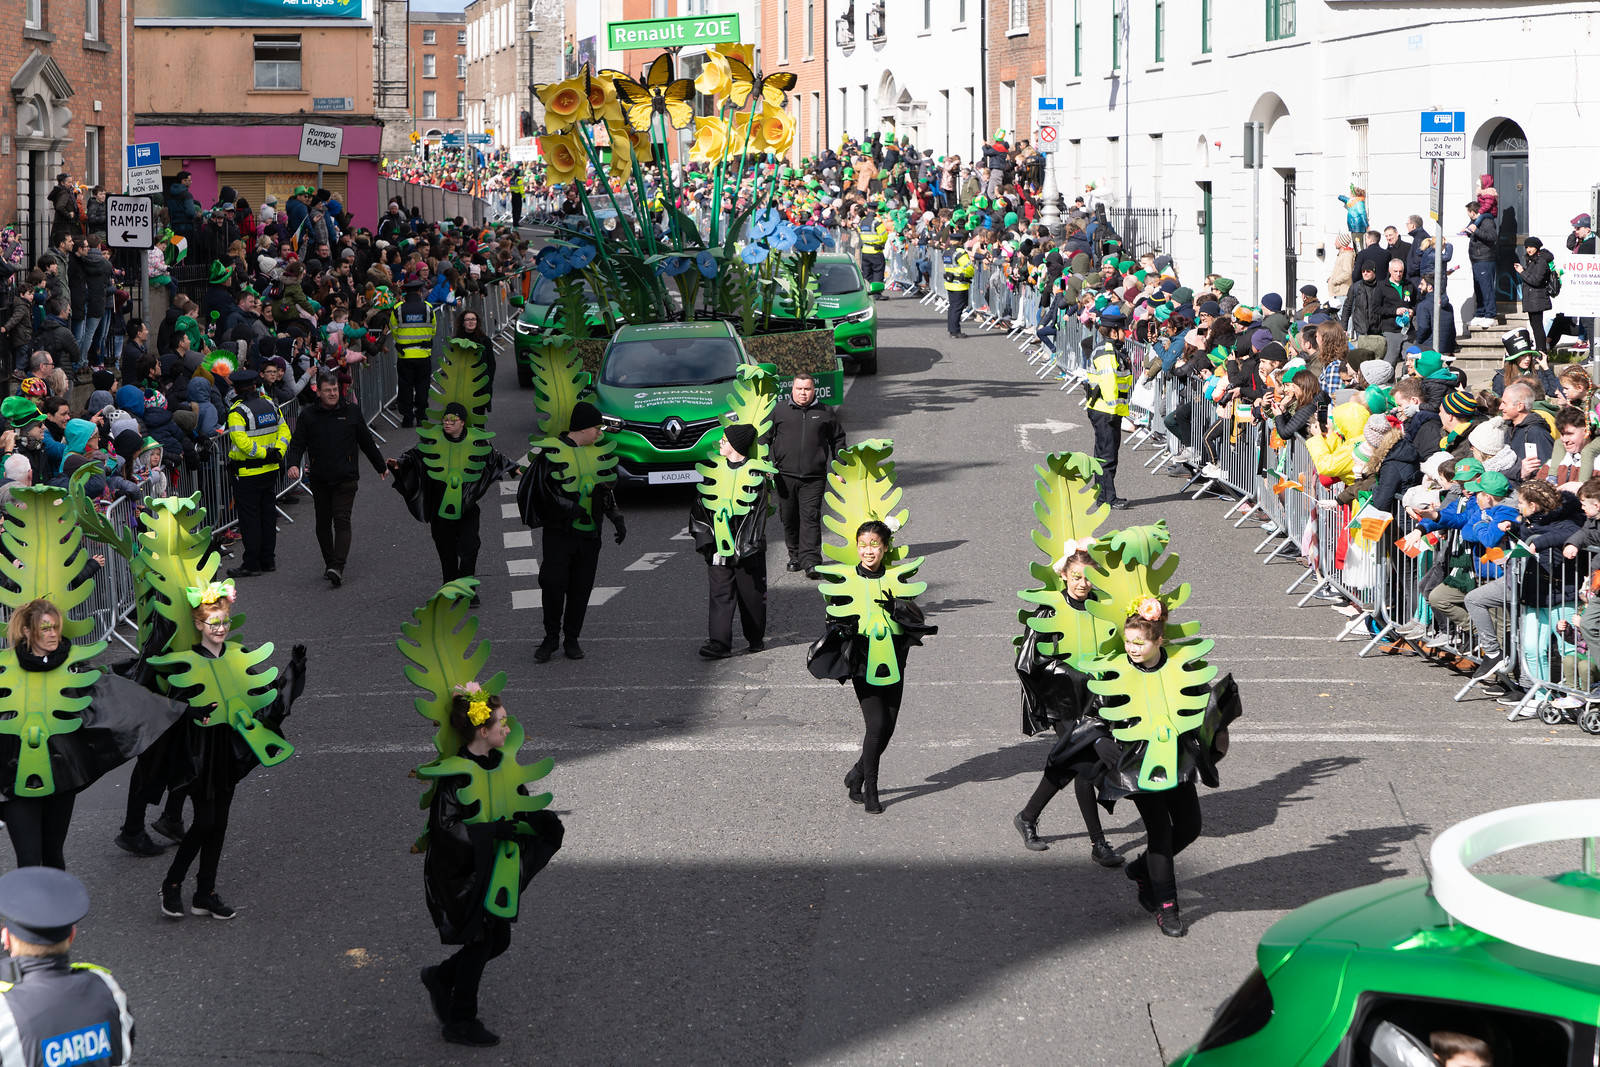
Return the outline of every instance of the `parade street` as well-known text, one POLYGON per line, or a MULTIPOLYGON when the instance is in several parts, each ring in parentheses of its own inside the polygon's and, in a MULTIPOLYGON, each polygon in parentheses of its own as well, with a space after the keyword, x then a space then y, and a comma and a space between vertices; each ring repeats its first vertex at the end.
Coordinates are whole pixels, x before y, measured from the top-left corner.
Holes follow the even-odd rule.
MULTIPOLYGON (((481 995, 505 1042, 450 1063, 1160 1063, 1200 1037, 1214 1009, 1250 970, 1258 936, 1284 912, 1330 892, 1419 872, 1433 835, 1460 818, 1541 795, 1582 795, 1592 768, 1591 741, 1574 728, 1510 723, 1487 698, 1453 704, 1454 676, 1331 642, 1345 620, 1318 602, 1300 610, 1282 592, 1299 567, 1264 567, 1250 554, 1259 533, 1223 522, 1226 504, 1175 497, 1180 480, 1148 476, 1124 453, 1125 524, 1166 519, 1194 596, 1184 610, 1217 645, 1209 660, 1238 677, 1245 705, 1217 791, 1202 790, 1205 833, 1179 860, 1182 905, 1194 926, 1183 941, 1160 937, 1121 873, 1094 866, 1073 804, 1060 800, 1039 824, 1050 851, 1025 852, 1010 821, 1035 784, 1049 741, 1021 736, 1012 640, 1032 549, 1033 464, 1047 451, 1090 447, 1079 398, 1038 380, 999 334, 947 341, 935 312, 903 297, 882 302, 880 374, 851 380, 842 416, 852 441, 890 436, 911 520, 901 538, 925 558, 923 603, 939 631, 912 660, 899 732, 883 759, 884 816, 867 817, 839 787, 862 729, 849 689, 807 674, 804 650, 820 631, 821 597, 804 575, 784 572, 781 526, 770 524, 771 619, 766 651, 708 663, 694 655, 705 634, 706 569, 683 534, 689 494, 681 489, 625 492, 626 544, 605 543, 581 661, 532 662, 539 635, 536 538, 518 523, 511 493, 485 506, 482 625, 511 710, 528 730, 524 760, 552 754, 554 806, 567 825, 566 847, 525 895, 512 949, 491 972, 481 995)), ((426 1064, 442 1059, 417 971, 440 955, 422 903, 421 858, 407 851, 426 823, 409 770, 433 751, 395 645, 402 621, 438 587, 428 533, 368 470, 355 506, 355 544, 342 589, 326 585, 305 502, 289 506, 275 573, 241 582, 248 639, 309 645, 310 685, 285 727, 296 756, 240 787, 219 890, 240 909, 238 921, 164 920, 156 904, 164 859, 139 860, 114 848, 128 770, 107 777, 80 798, 67 847, 69 865, 97 892, 77 943, 84 957, 110 967, 132 991, 141 1062, 160 1064, 426 1064)), ((532 427, 531 394, 519 392, 504 353, 490 425, 503 452, 516 452, 532 427)), ((1130 804, 1106 818, 1111 844, 1131 858, 1144 840, 1130 804)), ((393 456, 414 436, 380 423, 393 456)))

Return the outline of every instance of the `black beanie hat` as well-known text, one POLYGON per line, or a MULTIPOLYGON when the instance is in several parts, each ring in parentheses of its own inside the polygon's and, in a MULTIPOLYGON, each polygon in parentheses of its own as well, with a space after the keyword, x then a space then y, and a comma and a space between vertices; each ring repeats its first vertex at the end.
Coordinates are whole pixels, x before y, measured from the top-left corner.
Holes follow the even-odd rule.
POLYGON ((600 412, 592 403, 585 401, 579 401, 574 405, 569 425, 569 431, 579 431, 602 425, 602 420, 600 412))
POLYGON ((458 402, 450 402, 445 407, 441 417, 448 417, 453 415, 459 418, 464 422, 467 421, 468 415, 467 408, 462 404, 458 402))
POLYGON ((742 456, 750 456, 755 444, 757 434, 755 427, 748 424, 737 423, 728 427, 725 432, 725 436, 731 447, 742 456))
POLYGON ((109 370, 99 369, 93 372, 91 377, 93 388, 97 390, 110 390, 115 384, 115 374, 109 370))

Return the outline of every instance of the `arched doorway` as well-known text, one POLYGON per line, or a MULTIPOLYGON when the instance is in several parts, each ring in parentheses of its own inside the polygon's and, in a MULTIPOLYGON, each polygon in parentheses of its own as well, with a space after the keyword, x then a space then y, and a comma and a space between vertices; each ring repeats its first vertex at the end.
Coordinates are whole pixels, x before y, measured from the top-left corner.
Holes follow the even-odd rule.
POLYGON ((28 244, 30 262, 44 252, 52 219, 52 211, 46 199, 62 165, 72 114, 66 103, 75 92, 54 60, 35 49, 12 78, 10 88, 15 102, 15 125, 17 216, 28 244))
MULTIPOLYGON (((1514 268, 1517 253, 1528 234, 1528 205, 1529 197, 1528 142, 1523 129, 1514 120, 1504 119, 1493 126, 1485 145, 1485 173, 1490 175, 1499 199, 1499 238, 1497 248, 1497 299, 1520 300, 1520 288, 1514 268)), ((1479 175, 1473 174, 1471 188, 1476 191, 1479 175)), ((1450 206, 1446 204, 1447 218, 1450 206)))
MULTIPOLYGON (((1251 121, 1264 123, 1263 169, 1260 173, 1261 187, 1259 208, 1260 260, 1260 291, 1251 294, 1251 301, 1257 301, 1266 292, 1277 292, 1284 296, 1286 306, 1292 306, 1298 283, 1297 204, 1297 180, 1293 131, 1288 106, 1276 93, 1268 92, 1259 98, 1250 116, 1251 121)), ((1246 173, 1246 181, 1254 181, 1255 175, 1246 173)))

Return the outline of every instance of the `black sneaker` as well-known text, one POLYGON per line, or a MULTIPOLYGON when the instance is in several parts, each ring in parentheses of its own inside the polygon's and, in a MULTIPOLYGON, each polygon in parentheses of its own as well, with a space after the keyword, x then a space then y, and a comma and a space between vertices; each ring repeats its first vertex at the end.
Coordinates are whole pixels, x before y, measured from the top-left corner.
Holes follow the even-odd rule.
POLYGON ((803 565, 796 558, 790 557, 785 568, 789 572, 798 572, 804 569, 803 565))
POLYGON ((157 833, 173 842, 180 842, 185 835, 185 829, 182 823, 181 817, 171 817, 164 815, 151 824, 151 828, 157 833))
POLYGON ((214 891, 207 893, 196 893, 191 902, 191 912, 195 915, 206 915, 219 920, 230 920, 235 917, 236 913, 234 909, 224 903, 214 891))
POLYGON ((732 654, 730 647, 709 639, 699 650, 699 654, 703 659, 713 660, 729 658, 732 654))
POLYGON ((1138 902, 1143 909, 1152 913, 1156 912, 1158 904, 1154 896, 1153 888, 1148 879, 1137 873, 1135 865, 1131 864, 1125 868, 1125 876, 1136 883, 1138 902))
POLYGON ((1020 811, 1014 817, 1013 823, 1023 840, 1026 849, 1033 851, 1048 851, 1049 845, 1038 837, 1036 821, 1027 820, 1020 811))
POLYGON ((1124 865, 1124 857, 1119 854, 1104 839, 1092 842, 1091 858, 1094 862, 1103 867, 1114 869, 1124 865))
POLYGON ((533 657, 535 662, 541 664, 549 662, 558 647, 557 641, 546 639, 535 651, 533 657))
POLYGON ((498 1045, 500 1038, 491 1032, 477 1019, 464 1022, 446 1023, 442 1030, 443 1039, 450 1043, 479 1047, 486 1047, 498 1045))
POLYGON ((585 658, 585 653, 577 641, 570 639, 564 643, 563 650, 565 657, 571 660, 581 660, 585 658))
POLYGON ((766 646, 763 640, 756 640, 748 643, 747 652, 753 654, 763 652, 766 646))
POLYGON ((162 913, 167 919, 180 920, 184 917, 184 911, 181 899, 181 884, 163 884, 159 892, 162 913))
POLYGON ((135 855, 146 857, 159 855, 164 851, 164 847, 153 840, 147 832, 141 830, 136 834, 119 833, 114 840, 115 844, 120 848, 135 855))
POLYGON ((339 588, 342 584, 342 571, 338 568, 329 566, 324 572, 324 578, 328 580, 333 588, 339 588))
POLYGON ((438 966, 428 966, 421 969, 421 981, 428 993, 432 1010, 441 1023, 449 1023, 449 989, 440 976, 438 966))
POLYGON ((1165 936, 1177 938, 1185 936, 1188 928, 1182 917, 1176 900, 1162 903, 1156 913, 1156 921, 1159 929, 1165 936))

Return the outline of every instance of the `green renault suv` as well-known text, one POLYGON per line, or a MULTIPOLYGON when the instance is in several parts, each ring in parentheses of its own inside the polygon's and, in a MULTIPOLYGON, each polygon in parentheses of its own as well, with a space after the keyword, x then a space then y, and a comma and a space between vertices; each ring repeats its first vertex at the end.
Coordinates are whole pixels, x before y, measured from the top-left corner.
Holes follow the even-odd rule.
POLYGON ((875 374, 877 370, 877 325, 874 301, 854 260, 848 255, 836 253, 818 254, 815 266, 818 292, 815 315, 833 325, 836 350, 848 362, 853 362, 858 374, 875 374))
POLYGON ((712 459, 722 435, 720 418, 728 412, 739 364, 754 364, 733 327, 723 320, 625 325, 618 330, 605 349, 595 385, 596 404, 605 419, 618 461, 617 472, 622 482, 638 484, 692 484, 701 480, 694 464, 712 459))

